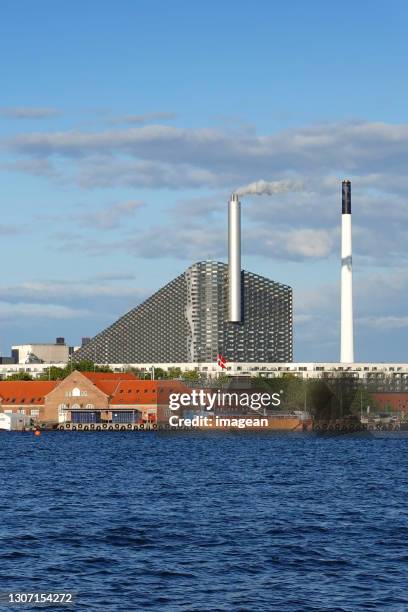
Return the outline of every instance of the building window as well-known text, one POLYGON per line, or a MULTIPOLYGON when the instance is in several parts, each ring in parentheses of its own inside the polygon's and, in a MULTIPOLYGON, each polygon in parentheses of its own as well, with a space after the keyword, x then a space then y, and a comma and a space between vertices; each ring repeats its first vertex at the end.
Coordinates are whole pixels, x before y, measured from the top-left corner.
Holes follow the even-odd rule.
POLYGON ((73 423, 96 423, 100 422, 100 412, 79 411, 72 413, 71 417, 73 423))
POLYGON ((18 413, 24 415, 25 415, 26 412, 25 409, 20 408, 19 410, 18 408, 18 413))
POLYGON ((71 395, 73 397, 77 397, 81 396, 81 392, 79 388, 77 387, 76 387, 72 390, 71 395))
POLYGON ((39 416, 40 410, 38 409, 31 409, 30 414, 33 417, 37 417, 39 416))
POLYGON ((138 420, 138 412, 137 410, 135 411, 123 411, 113 412, 112 415, 112 422, 115 423, 133 423, 138 420))
POLYGON ((87 404, 86 405, 86 409, 93 409, 94 407, 95 406, 91 403, 87 404))

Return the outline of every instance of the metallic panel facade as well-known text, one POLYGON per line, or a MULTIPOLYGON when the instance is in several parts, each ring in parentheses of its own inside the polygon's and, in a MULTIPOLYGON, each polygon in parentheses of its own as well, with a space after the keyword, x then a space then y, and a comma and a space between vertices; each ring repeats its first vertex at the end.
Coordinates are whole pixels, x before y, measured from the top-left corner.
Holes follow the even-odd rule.
POLYGON ((193 264, 185 272, 99 334, 74 354, 74 360, 89 359, 97 363, 146 363, 215 362, 219 352, 229 361, 246 362, 289 362, 293 360, 292 315, 292 289, 287 286, 245 271, 241 271, 242 303, 242 316, 240 324, 229 322, 229 270, 227 264, 211 261, 204 261, 193 264))

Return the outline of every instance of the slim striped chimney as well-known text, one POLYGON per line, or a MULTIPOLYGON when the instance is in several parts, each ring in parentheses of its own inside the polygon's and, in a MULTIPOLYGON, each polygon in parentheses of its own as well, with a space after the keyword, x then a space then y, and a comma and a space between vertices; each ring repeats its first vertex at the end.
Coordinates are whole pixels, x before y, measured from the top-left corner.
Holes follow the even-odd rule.
POLYGON ((233 193, 228 204, 228 236, 229 258, 229 321, 237 323, 241 321, 241 205, 237 194, 233 193))
POLYGON ((351 182, 348 180, 342 180, 342 222, 341 245, 341 342, 340 361, 343 363, 354 363, 353 319, 352 273, 352 235, 351 212, 351 182))

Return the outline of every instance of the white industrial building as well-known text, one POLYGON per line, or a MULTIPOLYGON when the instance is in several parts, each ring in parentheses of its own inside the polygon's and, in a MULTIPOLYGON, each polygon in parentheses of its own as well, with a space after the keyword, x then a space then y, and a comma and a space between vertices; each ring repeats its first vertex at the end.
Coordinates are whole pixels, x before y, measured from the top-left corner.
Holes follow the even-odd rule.
POLYGON ((44 362, 48 364, 67 364, 69 357, 69 348, 65 342, 64 338, 57 338, 55 343, 34 343, 19 345, 13 345, 11 349, 12 356, 17 364, 39 363, 44 362))

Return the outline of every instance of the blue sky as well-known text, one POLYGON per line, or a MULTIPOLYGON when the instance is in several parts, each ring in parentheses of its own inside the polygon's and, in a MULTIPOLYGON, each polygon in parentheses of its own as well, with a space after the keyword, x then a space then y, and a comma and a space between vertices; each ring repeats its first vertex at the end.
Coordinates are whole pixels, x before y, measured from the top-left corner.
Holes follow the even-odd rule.
POLYGON ((407 218, 408 163, 406 3, 377 1, 355 3, 243 1, 205 2, 85 1, 2 1, 0 11, 0 149, 2 272, 0 284, 0 350, 8 355, 11 343, 49 340, 60 334, 76 345, 82 335, 93 335, 196 260, 212 257, 226 259, 226 200, 231 190, 257 179, 302 181, 304 190, 267 197, 247 197, 243 206, 243 267, 293 286, 295 303, 295 358, 299 360, 338 360, 339 351, 339 241, 340 179, 351 177, 353 194, 356 359, 407 361, 408 319, 407 218))

